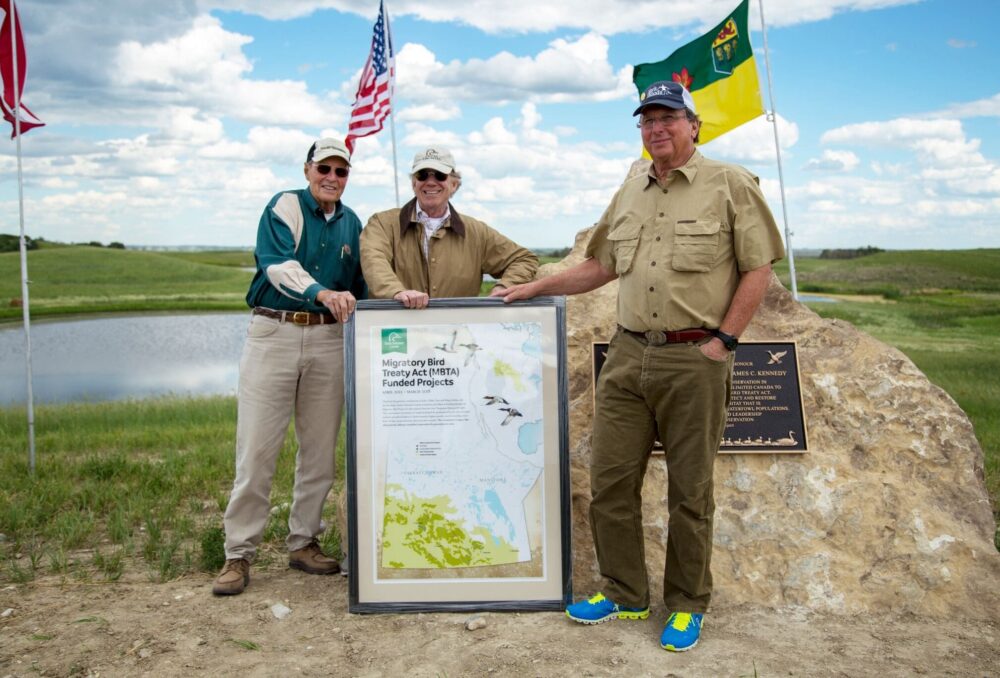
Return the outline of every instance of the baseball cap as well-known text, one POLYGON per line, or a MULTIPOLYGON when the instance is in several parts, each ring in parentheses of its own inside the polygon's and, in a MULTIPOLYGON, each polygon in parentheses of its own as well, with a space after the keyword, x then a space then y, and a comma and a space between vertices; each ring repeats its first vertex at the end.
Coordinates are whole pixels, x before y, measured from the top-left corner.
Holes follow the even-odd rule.
POLYGON ((322 138, 314 142, 307 155, 307 162, 318 162, 333 157, 339 157, 345 160, 350 166, 350 153, 344 143, 340 140, 332 138, 322 138))
POLYGON ((633 115, 639 115, 645 106, 652 105, 658 105, 676 109, 682 109, 686 108, 696 113, 694 101, 689 91, 682 84, 672 81, 658 81, 649 85, 640 96, 640 105, 635 110, 633 115))
POLYGON ((455 162, 451 153, 442 148, 430 147, 416 154, 414 158, 411 173, 427 168, 446 173, 451 173, 455 168, 455 162))

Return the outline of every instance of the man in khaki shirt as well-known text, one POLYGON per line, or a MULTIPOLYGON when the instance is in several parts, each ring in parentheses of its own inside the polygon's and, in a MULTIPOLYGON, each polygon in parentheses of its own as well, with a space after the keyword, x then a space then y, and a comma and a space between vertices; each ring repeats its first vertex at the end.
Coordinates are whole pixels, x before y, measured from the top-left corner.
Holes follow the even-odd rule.
POLYGON ((397 299, 408 308, 425 308, 430 298, 478 296, 484 272, 499 280, 490 296, 498 296, 505 287, 532 280, 538 268, 538 257, 479 220, 457 212, 449 201, 461 182, 452 154, 442 148, 428 148, 415 155, 410 180, 416 197, 400 209, 386 210, 371 217, 362 233, 360 242, 362 267, 371 298, 397 299))
POLYGON ((656 438, 663 442, 668 472, 668 533, 663 598, 669 616, 659 641, 664 650, 685 651, 696 645, 712 593, 711 560, 714 506, 713 467, 724 429, 730 391, 734 349, 760 303, 769 284, 772 263, 785 256, 780 235, 754 176, 743 168, 705 158, 695 149, 700 125, 691 96, 679 83, 660 81, 647 88, 636 111, 644 145, 653 161, 648 173, 627 180, 609 204, 591 239, 584 262, 559 274, 502 291, 507 302, 542 295, 584 293, 618 278, 618 331, 612 339, 597 387, 592 449, 590 518, 601 574, 607 579, 604 591, 567 607, 569 619, 589 625, 615 619, 646 619, 649 615, 649 588, 644 556, 641 491, 649 454, 656 438))

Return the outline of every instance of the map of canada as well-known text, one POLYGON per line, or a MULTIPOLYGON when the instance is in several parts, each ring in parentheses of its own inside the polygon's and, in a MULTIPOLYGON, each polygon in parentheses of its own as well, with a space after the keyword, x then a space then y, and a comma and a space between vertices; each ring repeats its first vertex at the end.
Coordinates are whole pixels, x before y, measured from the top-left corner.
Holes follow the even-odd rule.
POLYGON ((373 347, 380 358, 380 388, 373 389, 373 411, 379 413, 372 437, 376 454, 383 454, 382 500, 378 522, 381 526, 379 564, 386 569, 426 569, 470 567, 521 563, 532 560, 532 532, 542 524, 539 508, 528 508, 525 499, 542 478, 544 453, 541 330, 539 323, 408 326, 405 330, 373 327, 373 347))

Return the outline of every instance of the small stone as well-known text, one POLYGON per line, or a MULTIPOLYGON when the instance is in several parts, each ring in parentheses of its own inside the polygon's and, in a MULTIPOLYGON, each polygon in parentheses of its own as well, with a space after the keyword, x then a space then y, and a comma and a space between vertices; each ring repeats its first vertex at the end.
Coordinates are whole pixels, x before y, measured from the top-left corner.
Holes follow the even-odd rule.
POLYGON ((6 542, 7 541, 7 537, 5 534, 1 533, 0 534, 0 543, 6 542))
POLYGON ((153 651, 148 648, 143 648, 139 650, 138 655, 140 659, 146 659, 153 655, 153 651))
POLYGON ((487 622, 484 617, 480 616, 476 616, 471 618, 466 621, 465 626, 466 630, 471 631, 487 627, 487 622))
POLYGON ((283 620, 291 614, 292 610, 288 607, 280 603, 276 603, 269 608, 276 619, 283 620))
POLYGON ((14 610, 13 608, 6 608, 1 614, 0 612, 0 617, 4 618, 9 617, 13 614, 14 610))

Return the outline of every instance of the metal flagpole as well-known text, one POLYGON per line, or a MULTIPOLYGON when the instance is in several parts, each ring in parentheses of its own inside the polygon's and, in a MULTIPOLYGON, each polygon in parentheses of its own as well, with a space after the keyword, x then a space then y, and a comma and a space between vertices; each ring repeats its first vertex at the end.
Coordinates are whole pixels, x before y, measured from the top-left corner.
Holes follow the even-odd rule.
MULTIPOLYGON (((394 120, 396 111, 393 104, 394 92, 394 53, 392 50, 391 31, 387 9, 384 12, 384 22, 385 24, 383 34, 384 46, 384 52, 388 58, 392 58, 392 65, 393 71, 390 75, 389 81, 390 87, 390 129, 392 142, 393 164, 394 173, 393 171, 396 205, 398 209, 400 206, 400 200, 398 174, 397 147, 394 120)), ((382 7, 384 10, 384 3, 382 7)))
POLYGON ((796 274, 793 249, 787 211, 778 129, 776 116, 771 69, 767 43, 766 24, 764 19, 763 0, 759 0, 765 60, 771 111, 768 112, 768 118, 772 123, 774 133, 782 208, 785 230, 785 234, 793 298, 798 301, 796 274))
POLYGON ((20 110, 20 88, 18 63, 17 18, 14 0, 10 1, 10 10, 14 89, 14 127, 16 143, 19 207, 20 239, 19 244, 21 268, 22 308, 25 343, 27 389, 27 410, 29 449, 29 471, 33 475, 35 471, 35 447, 33 397, 33 386, 30 333, 29 286, 27 275, 27 259, 24 220, 24 210, 20 110))

